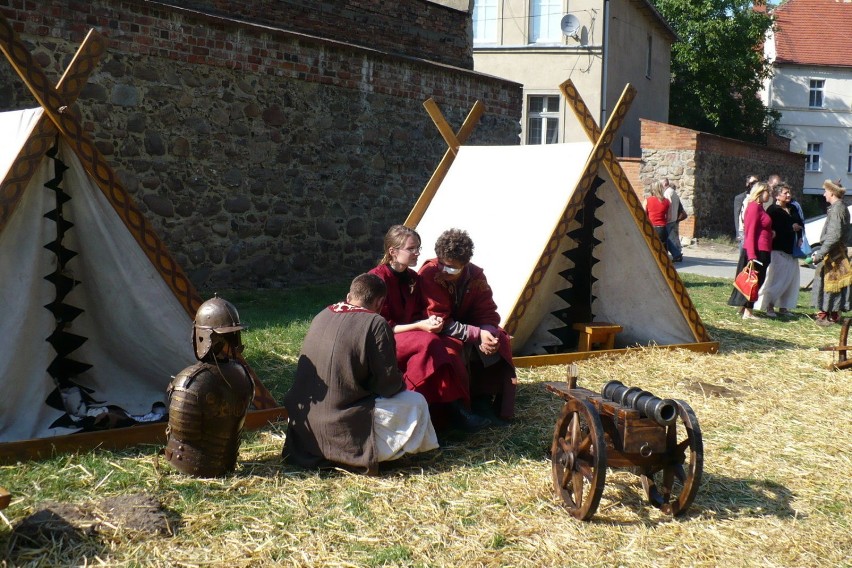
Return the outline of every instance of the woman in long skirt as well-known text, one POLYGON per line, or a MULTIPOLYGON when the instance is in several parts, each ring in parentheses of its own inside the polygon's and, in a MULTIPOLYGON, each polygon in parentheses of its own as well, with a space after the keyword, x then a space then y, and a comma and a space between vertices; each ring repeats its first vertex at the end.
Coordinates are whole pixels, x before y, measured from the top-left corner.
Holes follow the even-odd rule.
POLYGON ((828 326, 839 321, 841 312, 852 310, 852 293, 849 288, 852 283, 852 272, 847 256, 847 240, 850 230, 850 214, 843 200, 845 190, 840 183, 826 180, 823 185, 825 198, 829 205, 826 219, 821 235, 819 248, 813 252, 811 259, 814 264, 819 264, 812 288, 812 302, 818 311, 815 321, 818 325, 828 326))
POLYGON ((775 308, 779 308, 777 314, 786 314, 796 306, 800 287, 800 271, 797 259, 793 255, 794 246, 802 241, 804 222, 797 210, 791 203, 792 196, 790 187, 782 181, 773 191, 775 203, 766 210, 771 219, 773 234, 771 257, 771 262, 755 308, 764 310, 768 317, 776 317, 775 308))

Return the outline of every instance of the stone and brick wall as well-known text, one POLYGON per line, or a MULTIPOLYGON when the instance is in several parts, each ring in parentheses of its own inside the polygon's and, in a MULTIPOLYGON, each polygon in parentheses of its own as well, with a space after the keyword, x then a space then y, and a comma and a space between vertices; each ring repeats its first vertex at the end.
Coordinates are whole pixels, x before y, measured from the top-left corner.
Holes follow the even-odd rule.
POLYGON ((424 0, 346 0, 182 0, 181 7, 193 9, 271 26, 393 53, 421 58, 473 70, 471 17, 467 11, 454 9, 424 0))
MULTIPOLYGON (((201 288, 276 287, 350 277, 375 265, 387 227, 404 220, 447 148, 421 103, 432 96, 456 130, 477 99, 487 109, 470 139, 469 144, 518 144, 521 85, 463 69, 317 38, 143 0, 56 0, 50 3, 27 0, 6 0, 0 8, 52 80, 57 81, 90 27, 106 36, 110 47, 77 102, 84 126, 194 283, 201 288)), ((37 105, 7 63, 0 58, 0 111, 37 105)), ((404 33, 398 29, 387 29, 389 35, 404 33)))
POLYGON ((734 236, 733 197, 745 190, 745 178, 752 173, 763 179, 777 173, 795 189, 803 187, 804 175, 804 156, 777 147, 771 147, 738 141, 671 125, 642 119, 642 162, 639 175, 640 183, 646 186, 653 180, 666 177, 677 186, 679 194, 690 217, 679 226, 681 237, 734 236))

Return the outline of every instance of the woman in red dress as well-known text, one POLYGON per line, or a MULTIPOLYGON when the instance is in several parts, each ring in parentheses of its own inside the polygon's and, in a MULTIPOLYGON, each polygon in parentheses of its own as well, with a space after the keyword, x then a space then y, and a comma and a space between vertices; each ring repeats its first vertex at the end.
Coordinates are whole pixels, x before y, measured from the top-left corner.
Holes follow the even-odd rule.
POLYGON ((510 338, 499 326, 500 320, 490 287, 481 268, 471 263, 474 245, 467 232, 459 229, 450 229, 441 234, 434 245, 437 258, 427 261, 419 271, 427 315, 439 317, 443 320, 442 336, 450 338, 449 346, 455 358, 463 360, 466 366, 473 411, 488 417, 492 422, 513 418, 517 380, 512 358, 510 338))
POLYGON ((402 372, 408 389, 422 394, 430 405, 434 426, 440 430, 445 419, 451 420, 452 425, 468 431, 475 431, 490 425, 488 420, 469 412, 470 398, 464 365, 460 358, 452 356, 453 339, 440 334, 444 323, 442 317, 435 315, 425 316, 424 303, 417 273, 410 268, 416 265, 421 249, 421 241, 417 232, 403 225, 394 225, 386 234, 384 244, 385 253, 379 264, 369 272, 382 278, 387 287, 387 296, 381 313, 393 330, 396 344, 397 362, 402 372))

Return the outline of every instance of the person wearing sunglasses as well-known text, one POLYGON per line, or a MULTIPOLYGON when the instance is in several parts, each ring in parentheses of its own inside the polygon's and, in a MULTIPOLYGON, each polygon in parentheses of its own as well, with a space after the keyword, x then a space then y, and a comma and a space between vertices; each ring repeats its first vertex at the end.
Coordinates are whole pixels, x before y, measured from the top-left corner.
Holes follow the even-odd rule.
POLYGON ((420 269, 420 280, 426 305, 426 315, 441 317, 444 324, 441 333, 453 339, 451 353, 463 361, 467 371, 466 382, 469 387, 472 412, 488 418, 494 425, 501 425, 514 416, 514 404, 517 380, 511 352, 510 338, 499 326, 500 319, 490 286, 485 276, 483 269, 470 262, 474 249, 473 241, 466 231, 454 228, 443 232, 438 238, 435 245, 436 258, 427 261, 420 269))
POLYGON ((420 393, 428 401, 434 426, 440 431, 452 425, 467 432, 474 432, 490 425, 488 421, 468 411, 469 394, 464 379, 466 373, 462 361, 450 355, 453 339, 440 334, 443 327, 443 318, 437 315, 426 316, 418 274, 411 268, 417 265, 421 249, 421 239, 416 231, 403 225, 394 225, 387 232, 384 241, 384 256, 370 272, 383 280, 387 288, 387 299, 380 312, 394 332, 398 365, 403 374, 407 389, 420 393))

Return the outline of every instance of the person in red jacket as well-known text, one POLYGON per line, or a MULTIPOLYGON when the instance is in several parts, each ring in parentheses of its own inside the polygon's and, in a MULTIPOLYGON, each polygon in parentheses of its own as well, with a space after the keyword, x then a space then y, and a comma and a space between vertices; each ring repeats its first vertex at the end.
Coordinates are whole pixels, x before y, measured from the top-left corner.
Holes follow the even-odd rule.
POLYGON ((443 429, 445 419, 453 426, 469 432, 474 432, 490 425, 488 420, 469 411, 470 398, 463 361, 449 354, 454 351, 453 339, 440 333, 444 324, 442 317, 437 315, 426 316, 418 275, 411 267, 416 266, 421 250, 421 239, 416 231, 403 225, 394 225, 387 232, 384 241, 384 256, 370 273, 379 276, 387 286, 387 298, 380 312, 395 334, 397 363, 403 374, 407 389, 420 393, 427 401, 437 429, 443 429))
POLYGON ((482 269, 470 262, 475 246, 467 232, 459 229, 449 229, 441 234, 434 245, 437 258, 427 261, 421 268, 419 273, 428 316, 437 316, 443 319, 442 333, 452 339, 450 353, 465 363, 473 411, 488 417, 493 421, 511 419, 514 415, 514 405, 517 380, 512 358, 510 337, 499 326, 500 320, 490 287, 482 269))
POLYGON ((655 181, 651 184, 650 191, 650 195, 646 198, 645 209, 650 221, 662 243, 666 244, 668 237, 667 224, 671 202, 663 196, 664 187, 660 181, 655 181))

